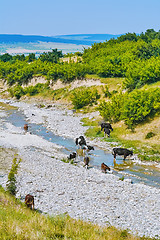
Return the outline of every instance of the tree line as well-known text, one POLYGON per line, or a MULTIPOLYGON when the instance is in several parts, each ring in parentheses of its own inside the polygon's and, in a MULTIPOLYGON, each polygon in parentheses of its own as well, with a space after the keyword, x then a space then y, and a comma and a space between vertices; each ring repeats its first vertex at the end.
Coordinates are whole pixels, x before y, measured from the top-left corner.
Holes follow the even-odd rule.
POLYGON ((7 53, 0 56, 0 78, 6 79, 7 83, 10 85, 17 84, 21 85, 26 82, 36 74, 44 75, 48 79, 56 80, 61 79, 66 82, 71 81, 78 78, 81 79, 85 77, 85 74, 96 74, 100 77, 122 77, 126 79, 123 81, 124 88, 131 90, 153 82, 159 81, 160 77, 160 30, 158 33, 151 28, 144 33, 137 35, 134 33, 129 33, 122 35, 116 39, 111 39, 103 43, 94 43, 89 49, 84 49, 83 53, 76 53, 77 56, 82 55, 80 60, 76 62, 71 61, 69 62, 59 61, 64 56, 61 51, 54 49, 51 52, 43 53, 36 59, 35 54, 32 53, 27 56, 21 55, 13 56, 7 53))

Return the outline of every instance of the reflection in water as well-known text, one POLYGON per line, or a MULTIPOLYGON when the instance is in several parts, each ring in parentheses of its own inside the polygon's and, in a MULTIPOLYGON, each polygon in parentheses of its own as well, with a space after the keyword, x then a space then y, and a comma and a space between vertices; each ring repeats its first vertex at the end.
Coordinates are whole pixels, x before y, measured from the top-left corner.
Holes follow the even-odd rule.
MULTIPOLYGON (((113 169, 113 173, 121 177, 124 175, 130 178, 131 178, 132 182, 143 182, 146 184, 158 187, 160 188, 160 171, 154 167, 153 166, 135 165, 132 161, 127 159, 124 161, 119 155, 116 160, 114 158, 112 154, 102 150, 95 147, 95 150, 88 152, 87 154, 90 158, 90 166, 93 167, 100 169, 100 167, 103 162, 113 169)), ((82 161, 83 161, 84 155, 83 157, 84 153, 81 148, 77 150, 77 147, 74 140, 67 138, 61 137, 54 134, 50 131, 45 128, 44 126, 31 123, 29 125, 29 131, 31 131, 33 135, 34 134, 42 137, 47 140, 57 144, 64 147, 62 151, 68 155, 72 152, 78 151, 79 155, 78 159, 82 161)), ((5 120, 11 123, 17 127, 22 127, 23 129, 24 124, 26 124, 25 116, 20 111, 14 110, 12 110, 14 109, 6 111, 9 113, 5 120)))

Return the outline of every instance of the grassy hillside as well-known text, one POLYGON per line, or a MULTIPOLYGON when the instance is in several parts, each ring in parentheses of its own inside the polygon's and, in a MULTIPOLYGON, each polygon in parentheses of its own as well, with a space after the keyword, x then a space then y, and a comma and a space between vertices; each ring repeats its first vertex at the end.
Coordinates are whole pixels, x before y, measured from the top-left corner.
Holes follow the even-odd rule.
POLYGON ((0 186, 0 239, 6 240, 9 239, 20 239, 18 240, 26 239, 30 240, 57 239, 90 240, 127 240, 148 240, 151 238, 133 236, 125 230, 119 230, 115 228, 110 226, 105 228, 100 228, 99 226, 84 222, 79 220, 75 220, 66 215, 62 215, 53 217, 45 216, 41 214, 37 211, 33 211, 26 208, 24 204, 17 200, 12 196, 7 193, 0 186))

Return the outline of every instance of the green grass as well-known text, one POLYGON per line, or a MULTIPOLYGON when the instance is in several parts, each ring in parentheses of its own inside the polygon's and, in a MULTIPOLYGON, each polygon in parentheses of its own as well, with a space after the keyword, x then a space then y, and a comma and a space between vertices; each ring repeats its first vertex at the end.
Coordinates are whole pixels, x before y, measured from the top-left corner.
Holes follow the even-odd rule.
POLYGON ((160 86, 160 81, 150 84, 147 84, 145 85, 140 89, 145 90, 143 89, 147 90, 153 88, 159 88, 160 86))
POLYGON ((14 109, 13 110, 18 108, 13 106, 12 106, 8 104, 1 102, 0 103, 0 110, 10 110, 14 109))
POLYGON ((97 126, 99 124, 99 120, 94 118, 88 119, 90 118, 82 118, 81 121, 83 124, 83 126, 97 126))
POLYGON ((129 234, 127 230, 120 230, 115 228, 111 226, 103 228, 93 224, 79 220, 75 220, 71 218, 66 214, 55 216, 46 216, 41 214, 36 210, 33 211, 29 209, 22 203, 14 197, 5 192, 3 188, 0 185, 0 239, 7 240, 13 239, 26 240, 44 240, 51 239, 78 240, 149 240, 152 238, 143 237, 139 237, 129 234))
POLYGON ((122 86, 124 79, 125 78, 104 78, 97 76, 99 75, 93 74, 86 74, 85 77, 87 79, 94 79, 102 81, 100 82, 106 84, 108 87, 109 91, 118 90, 119 92, 122 88, 122 86))
POLYGON ((74 164, 74 160, 72 158, 71 160, 66 158, 67 159, 64 158, 60 160, 65 163, 67 163, 74 164))

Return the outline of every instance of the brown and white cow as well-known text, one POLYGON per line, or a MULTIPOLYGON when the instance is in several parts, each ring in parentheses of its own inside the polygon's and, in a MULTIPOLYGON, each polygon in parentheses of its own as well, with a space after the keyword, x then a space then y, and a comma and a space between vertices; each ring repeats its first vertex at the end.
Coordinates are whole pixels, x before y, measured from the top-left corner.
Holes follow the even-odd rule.
POLYGON ((88 170, 89 162, 90 160, 88 156, 84 157, 84 165, 85 163, 84 168, 85 166, 88 170))
POLYGON ((28 124, 24 124, 24 130, 27 131, 28 129, 28 124))
POLYGON ((28 194, 27 194, 25 198, 25 203, 27 206, 28 207, 33 210, 34 210, 34 197, 32 195, 28 194))
POLYGON ((101 167, 102 172, 106 173, 107 170, 110 171, 112 170, 104 163, 103 164, 102 162, 101 167))

